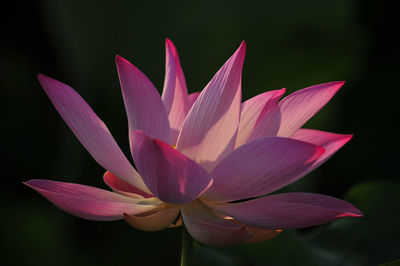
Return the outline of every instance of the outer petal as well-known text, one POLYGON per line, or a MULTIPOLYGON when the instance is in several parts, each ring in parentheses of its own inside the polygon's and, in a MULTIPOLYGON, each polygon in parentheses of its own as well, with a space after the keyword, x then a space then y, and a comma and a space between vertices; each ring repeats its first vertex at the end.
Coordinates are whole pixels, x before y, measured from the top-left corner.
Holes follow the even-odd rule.
POLYGON ((189 111, 190 109, 193 105, 197 99, 200 94, 200 92, 196 92, 189 94, 189 111))
POLYGON ((159 139, 170 144, 170 128, 167 114, 163 103, 157 90, 148 78, 139 70, 129 62, 118 55, 116 61, 121 86, 129 124, 129 130, 141 130, 153 138, 159 139))
POLYGON ((239 122, 241 93, 241 75, 245 52, 245 45, 244 41, 238 49, 216 74, 201 93, 189 112, 184 122, 177 144, 177 149, 181 151, 189 157, 199 163, 208 170, 212 169, 217 161, 229 152, 233 150, 234 146, 239 122))
POLYGON ((317 160, 313 163, 311 167, 306 170, 302 175, 306 174, 318 167, 326 161, 338 150, 349 141, 352 137, 352 135, 348 135, 331 133, 322 131, 307 129, 299 129, 291 138, 321 146, 325 149, 325 153, 317 160))
POLYGON ((161 203, 158 199, 154 198, 148 199, 136 199, 130 198, 108 191, 93 187, 70 183, 59 182, 48 180, 33 179, 23 183, 35 190, 61 209, 67 212, 82 218, 93 220, 106 221, 117 220, 123 218, 123 213, 136 214, 149 211, 158 207, 161 203))
POLYGON ((134 215, 124 214, 124 219, 132 226, 140 230, 147 231, 159 231, 169 227, 176 219, 179 214, 179 208, 173 208, 169 209, 163 210, 147 215, 134 215))
POLYGON ((361 212, 348 202, 328 196, 310 193, 287 193, 283 194, 278 194, 238 203, 216 204, 212 206, 214 209, 232 217, 247 225, 268 229, 294 229, 308 227, 329 222, 336 219, 349 216, 358 217, 362 216, 361 212))
POLYGON ((212 178, 203 168, 187 157, 167 144, 159 140, 152 139, 139 131, 132 131, 133 149, 132 153, 134 161, 138 169, 142 176, 145 183, 153 193, 160 199, 165 202, 176 204, 183 204, 194 200, 206 190, 212 184, 212 178))
POLYGON ((182 208, 182 215, 185 227, 186 227, 192 237, 198 241, 206 245, 223 246, 233 245, 243 243, 251 238, 253 236, 248 233, 244 226, 238 225, 213 215, 207 207, 199 201, 196 201, 182 208))
POLYGON ((276 103, 284 93, 285 89, 280 90, 276 90, 263 93, 252 98, 248 100, 241 104, 241 112, 239 128, 238 135, 236 141, 236 147, 243 145, 247 140, 253 131, 253 130, 256 125, 263 117, 269 113, 276 103))
POLYGON ((273 137, 268 137, 243 145, 222 160, 214 169, 211 174, 214 181, 212 187, 203 194, 202 198, 213 201, 231 201, 260 196, 274 191, 292 182, 323 154, 324 149, 316 145, 287 138, 273 137))
POLYGON ((99 164, 132 185, 144 191, 148 191, 139 175, 131 165, 117 144, 106 126, 77 92, 67 85, 39 73, 38 79, 46 93, 61 116, 82 144, 99 164))
POLYGON ((282 230, 278 230, 262 229, 254 227, 248 226, 246 226, 246 229, 252 234, 252 238, 251 238, 245 242, 248 243, 255 243, 268 240, 273 238, 283 231, 282 230))
POLYGON ((164 87, 162 97, 163 102, 165 106, 169 118, 171 129, 171 143, 176 143, 178 136, 184 120, 189 109, 189 100, 185 80, 182 69, 180 63, 178 54, 176 49, 173 43, 168 39, 166 39, 166 71, 164 83, 164 87))
POLYGON ((331 82, 328 83, 317 85, 294 92, 279 102, 279 104, 281 115, 281 124, 277 136, 288 137, 292 135, 323 107, 336 93, 345 82, 331 82))
POLYGON ((133 198, 147 198, 154 197, 154 196, 144 192, 131 185, 113 174, 111 172, 107 171, 103 176, 104 181, 113 191, 126 196, 133 198))

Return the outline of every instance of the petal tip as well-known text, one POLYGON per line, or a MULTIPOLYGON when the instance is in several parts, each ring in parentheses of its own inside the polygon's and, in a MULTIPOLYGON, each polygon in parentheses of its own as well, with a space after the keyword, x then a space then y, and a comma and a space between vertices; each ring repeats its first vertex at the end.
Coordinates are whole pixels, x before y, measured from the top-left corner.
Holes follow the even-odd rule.
POLYGON ((336 89, 336 91, 340 89, 346 82, 344 81, 332 81, 334 82, 326 83, 332 86, 336 89))
POLYGON ((43 79, 48 78, 47 76, 41 73, 38 73, 37 76, 37 78, 39 81, 43 79))
POLYGON ((247 45, 245 41, 243 40, 240 45, 238 49, 236 50, 240 53, 243 53, 243 55, 246 51, 247 45))
POLYGON ((351 217, 355 217, 360 218, 365 217, 363 213, 358 209, 354 208, 356 209, 352 212, 347 212, 337 215, 337 218, 351 217))
POLYGON ((41 73, 38 73, 37 76, 37 78, 40 84, 43 86, 44 83, 47 82, 51 82, 53 81, 58 82, 58 81, 52 78, 41 73))
POLYGON ((171 46, 172 45, 173 47, 173 42, 167 37, 165 40, 166 45, 171 46))
POLYGON ((125 59, 121 56, 117 54, 115 57, 115 60, 117 64, 121 62, 126 61, 126 59, 125 59))
POLYGON ((346 143, 351 140, 354 136, 353 134, 345 134, 344 136, 343 134, 344 143, 346 143))

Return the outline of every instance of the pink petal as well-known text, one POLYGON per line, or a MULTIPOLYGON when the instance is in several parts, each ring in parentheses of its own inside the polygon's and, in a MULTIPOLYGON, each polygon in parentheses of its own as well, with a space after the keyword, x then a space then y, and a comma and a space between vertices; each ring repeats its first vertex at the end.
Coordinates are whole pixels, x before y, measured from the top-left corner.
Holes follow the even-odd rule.
POLYGON ((104 221, 118 220, 123 218, 123 213, 136 214, 149 211, 155 208, 161 203, 157 198, 145 199, 135 199, 123 196, 112 192, 97 188, 78 184, 59 182, 48 180, 33 179, 28 181, 24 184, 32 188, 61 209, 69 213, 85 219, 104 221))
POLYGON ((252 98, 241 104, 241 112, 239 128, 238 135, 236 141, 236 147, 243 145, 247 140, 253 131, 257 123, 259 123, 263 118, 263 117, 269 113, 276 103, 284 93, 285 89, 280 90, 276 90, 263 93, 252 98))
POLYGON ((279 105, 273 105, 267 114, 261 117, 258 120, 256 124, 246 142, 249 142, 263 138, 273 136, 277 136, 281 123, 281 113, 279 105))
POLYGON ((212 214, 209 209, 199 201, 196 201, 182 208, 182 215, 185 227, 186 227, 190 235, 198 241, 206 245, 225 246, 233 245, 243 243, 252 237, 252 235, 248 233, 244 226, 238 225, 229 221, 220 218, 212 214))
POLYGON ((61 116, 82 144, 99 164, 116 175, 132 185, 144 191, 148 191, 141 178, 129 162, 117 144, 106 126, 77 92, 67 85, 39 73, 38 79, 46 93, 61 116))
POLYGON ((283 194, 277 194, 264 197, 239 203, 216 204, 212 206, 214 209, 232 217, 247 225, 268 229, 294 229, 308 227, 329 222, 336 219, 344 217, 358 217, 363 216, 361 212, 351 204, 342 200, 328 196, 310 193, 287 193, 283 194))
POLYGON ((147 136, 143 132, 137 131, 132 131, 133 137, 132 145, 133 149, 132 153, 135 164, 138 170, 142 175, 144 181, 152 193, 165 202, 176 204, 183 204, 194 200, 206 190, 212 183, 212 178, 205 170, 193 161, 166 143, 159 140, 153 139, 147 136))
POLYGON ((136 130, 141 130, 153 138, 159 139, 170 144, 170 127, 166 110, 157 90, 148 78, 138 69, 129 62, 118 55, 116 61, 121 86, 129 124, 129 131, 136 130))
POLYGON ((274 230, 257 228, 257 227, 246 226, 247 231, 248 231, 252 234, 252 238, 251 238, 245 242, 248 243, 255 243, 268 240, 273 238, 282 232, 282 230, 274 230))
POLYGON ((196 92, 189 94, 189 111, 197 99, 200 94, 200 92, 196 92))
POLYGON ((299 129, 291 138, 310 143, 321 146, 325 149, 325 153, 317 160, 313 163, 311 167, 306 170, 307 171, 301 175, 303 176, 318 167, 326 161, 344 145, 352 138, 352 135, 348 135, 331 133, 322 131, 307 129, 299 129))
POLYGON ((260 196, 274 191, 292 182, 323 154, 324 148, 312 144, 287 138, 273 137, 268 137, 251 142, 241 146, 226 157, 215 167, 211 174, 213 178, 213 184, 210 189, 205 192, 201 198, 213 201, 231 201, 260 196))
POLYGON ((189 109, 189 100, 184 75, 180 63, 178 54, 176 49, 173 43, 168 39, 166 39, 166 71, 162 99, 169 118, 171 129, 171 143, 176 143, 176 142, 184 120, 189 109))
POLYGON ((178 139, 177 148, 179 150, 208 170, 212 169, 218 160, 228 153, 233 150, 234 146, 239 122, 241 94, 241 76, 246 47, 243 41, 241 45, 227 62, 222 67, 204 89, 201 93, 189 112, 184 122, 180 135, 178 139))
POLYGON ((133 198, 147 198, 154 197, 154 196, 144 192, 131 185, 123 180, 119 178, 115 175, 108 171, 102 176, 104 181, 113 191, 126 196, 133 198))
POLYGON ((159 231, 169 227, 176 219, 179 214, 179 208, 171 208, 153 213, 148 215, 134 215, 124 214, 124 220, 137 229, 145 231, 159 231))
POLYGON ((277 135, 284 137, 290 137, 324 106, 336 93, 339 89, 343 86, 344 82, 332 82, 313 86, 295 92, 286 97, 281 101, 279 103, 281 119, 280 129, 277 135))

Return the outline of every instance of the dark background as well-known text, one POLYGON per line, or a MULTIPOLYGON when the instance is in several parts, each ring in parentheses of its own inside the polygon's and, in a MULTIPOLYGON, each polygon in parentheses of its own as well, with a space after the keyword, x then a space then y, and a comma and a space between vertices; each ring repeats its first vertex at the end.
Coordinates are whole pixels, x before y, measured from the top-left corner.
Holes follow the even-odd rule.
POLYGON ((85 184, 105 188, 101 178, 104 170, 95 163, 59 116, 37 82, 36 75, 40 72, 70 85, 80 93, 107 125, 125 153, 129 154, 126 119, 114 61, 117 53, 139 67, 161 90, 164 76, 164 41, 168 36, 177 46, 190 93, 201 90, 244 39, 248 46, 243 76, 243 98, 247 99, 264 91, 286 87, 289 92, 312 85, 337 80, 347 80, 346 84, 327 106, 305 126, 340 133, 354 133, 354 138, 327 163, 301 180, 284 189, 288 191, 305 191, 322 193, 346 199, 361 209, 367 217, 360 219, 346 219, 305 230, 284 232, 275 239, 263 243, 225 248, 206 247, 196 243, 196 257, 199 265, 374 265, 400 258, 400 207, 398 119, 399 112, 398 83, 400 53, 399 48, 398 5, 395 1, 349 0, 227 1, 94 1, 49 0, 45 1, 4 1, 1 8, 0 77, 0 106, 2 147, 0 151, 1 177, 1 208, 0 230, 1 244, 0 265, 178 265, 180 249, 180 229, 170 229, 155 233, 142 232, 130 227, 124 221, 104 223, 83 220, 64 213, 20 183, 31 178, 44 178, 85 184))

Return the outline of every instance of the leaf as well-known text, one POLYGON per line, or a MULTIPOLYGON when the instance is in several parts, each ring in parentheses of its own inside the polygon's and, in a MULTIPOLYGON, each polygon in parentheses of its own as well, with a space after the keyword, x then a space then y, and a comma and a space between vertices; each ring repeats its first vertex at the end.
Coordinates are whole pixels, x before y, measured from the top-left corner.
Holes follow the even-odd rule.
POLYGON ((376 265, 383 262, 392 260, 400 256, 400 230, 398 225, 400 224, 400 185, 395 183, 371 181, 354 186, 346 195, 344 199, 352 203, 363 211, 365 216, 364 218, 348 218, 336 221, 326 226, 320 227, 316 231, 305 237, 321 265, 349 265, 376 265))
POLYGON ((400 259, 399 259, 386 263, 378 265, 380 266, 399 266, 400 264, 400 259))

